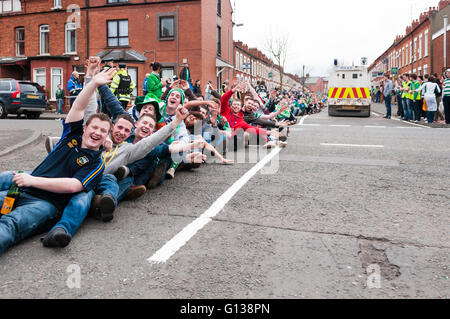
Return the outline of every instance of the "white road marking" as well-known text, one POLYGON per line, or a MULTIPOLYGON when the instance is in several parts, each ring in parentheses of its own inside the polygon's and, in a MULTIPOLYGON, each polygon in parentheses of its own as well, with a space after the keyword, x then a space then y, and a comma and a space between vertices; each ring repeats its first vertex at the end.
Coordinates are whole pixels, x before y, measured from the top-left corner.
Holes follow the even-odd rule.
POLYGON ((330 127, 351 127, 351 125, 330 125, 330 127))
POLYGON ((298 125, 299 126, 303 126, 304 125, 304 121, 309 117, 309 115, 305 115, 307 116, 302 117, 298 125))
POLYGON ((372 115, 378 116, 376 117, 380 117, 381 115, 376 114, 378 113, 372 112, 371 111, 372 115))
POLYGON ((384 148, 384 145, 366 145, 348 144, 336 144, 324 143, 319 144, 322 146, 330 146, 347 147, 357 147, 374 148, 384 148))
POLYGON ((222 211, 225 206, 247 182, 270 162, 274 157, 280 153, 281 148, 276 148, 258 163, 235 183, 207 210, 198 218, 186 227, 168 242, 150 258, 147 261, 154 264, 166 263, 170 258, 203 228, 216 216, 222 211))
POLYGON ((426 126, 419 124, 411 122, 405 121, 400 120, 402 119, 392 118, 392 120, 394 120, 405 123, 406 124, 408 124, 416 126, 423 128, 427 128, 430 129, 431 127, 426 126))
POLYGON ((303 126, 305 126, 318 127, 322 125, 320 124, 303 124, 303 126))
POLYGON ((386 126, 373 126, 367 125, 363 127, 370 128, 386 128, 386 126))

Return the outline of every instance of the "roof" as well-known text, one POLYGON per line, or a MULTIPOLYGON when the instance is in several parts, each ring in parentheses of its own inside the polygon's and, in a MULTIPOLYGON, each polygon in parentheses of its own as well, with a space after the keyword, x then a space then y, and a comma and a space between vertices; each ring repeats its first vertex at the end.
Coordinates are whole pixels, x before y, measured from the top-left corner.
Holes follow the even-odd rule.
POLYGON ((121 49, 117 49, 115 50, 111 50, 103 51, 99 52, 96 56, 100 57, 103 61, 126 62, 130 62, 143 63, 147 61, 147 58, 143 55, 134 50, 121 49))

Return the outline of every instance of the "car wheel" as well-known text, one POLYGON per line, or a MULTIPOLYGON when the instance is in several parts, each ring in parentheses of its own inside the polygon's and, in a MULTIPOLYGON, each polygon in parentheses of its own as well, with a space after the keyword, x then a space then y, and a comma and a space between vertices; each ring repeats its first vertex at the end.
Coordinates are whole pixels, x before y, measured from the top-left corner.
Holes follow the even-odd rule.
POLYGON ((7 117, 7 113, 6 108, 3 103, 0 103, 0 119, 5 119, 7 117))

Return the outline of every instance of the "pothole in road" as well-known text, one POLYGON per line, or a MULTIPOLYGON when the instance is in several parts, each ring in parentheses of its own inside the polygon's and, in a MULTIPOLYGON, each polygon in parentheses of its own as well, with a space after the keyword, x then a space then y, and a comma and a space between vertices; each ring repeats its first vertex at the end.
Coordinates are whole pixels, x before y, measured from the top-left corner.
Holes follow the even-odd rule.
POLYGON ((390 281, 393 280, 401 275, 400 271, 400 267, 393 264, 388 260, 385 250, 378 249, 374 247, 370 241, 364 240, 358 240, 360 250, 359 255, 360 259, 362 263, 362 267, 366 270, 370 265, 377 265, 380 267, 381 275, 385 279, 390 281))

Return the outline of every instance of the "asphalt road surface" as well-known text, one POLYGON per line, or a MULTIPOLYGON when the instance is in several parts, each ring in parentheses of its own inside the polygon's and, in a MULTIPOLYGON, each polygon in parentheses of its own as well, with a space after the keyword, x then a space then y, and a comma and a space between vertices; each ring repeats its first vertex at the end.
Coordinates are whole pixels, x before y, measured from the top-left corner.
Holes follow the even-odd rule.
MULTIPOLYGON (((4 298, 149 298, 176 299, 231 298, 243 299, 328 298, 450 298, 449 190, 450 186, 450 130, 428 128, 393 120, 384 120, 376 113, 370 118, 330 118, 324 113, 303 118, 292 130, 287 148, 267 151, 252 147, 245 153, 241 151, 234 157, 240 162, 230 167, 210 163, 193 172, 178 172, 175 179, 148 193, 139 201, 121 203, 112 222, 105 224, 89 218, 65 250, 44 249, 37 235, 12 248, 0 257, 0 295, 4 298)), ((43 140, 27 148, 0 158, 0 170, 33 169, 46 155, 43 140)), ((58 121, 35 121, 33 125, 42 125, 43 135, 60 133, 58 121)))

